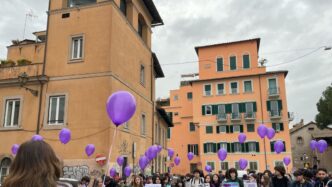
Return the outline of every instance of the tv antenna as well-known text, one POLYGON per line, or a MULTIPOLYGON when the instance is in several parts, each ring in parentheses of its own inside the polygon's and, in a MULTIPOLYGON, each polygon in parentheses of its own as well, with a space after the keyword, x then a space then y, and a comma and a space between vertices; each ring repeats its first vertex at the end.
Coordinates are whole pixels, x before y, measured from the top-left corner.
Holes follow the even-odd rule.
POLYGON ((265 65, 268 61, 268 60, 264 58, 260 60, 259 59, 259 63, 261 67, 264 67, 265 65))
POLYGON ((36 14, 35 16, 32 9, 29 9, 31 10, 27 13, 26 14, 25 22, 24 26, 23 35, 23 41, 25 39, 25 35, 26 29, 28 18, 32 19, 33 18, 37 18, 36 14))

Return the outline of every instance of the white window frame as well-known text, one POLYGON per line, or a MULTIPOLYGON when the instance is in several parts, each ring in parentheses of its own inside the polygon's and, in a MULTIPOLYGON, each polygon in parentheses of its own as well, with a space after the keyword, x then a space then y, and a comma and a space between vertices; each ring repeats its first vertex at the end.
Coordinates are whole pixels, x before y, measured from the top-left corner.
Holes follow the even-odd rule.
POLYGON ((22 111, 23 105, 23 97, 21 96, 14 96, 10 97, 5 97, 3 100, 3 116, 2 120, 1 127, 7 129, 15 129, 20 128, 21 124, 22 111), (6 126, 7 121, 7 117, 8 107, 7 102, 11 102, 9 101, 13 101, 15 102, 20 101, 20 107, 18 113, 18 124, 13 124, 14 122, 15 106, 13 109, 12 107, 11 116, 11 120, 10 118, 11 123, 10 126, 6 126))
POLYGON ((243 80, 243 93, 253 93, 254 88, 253 87, 253 80, 251 79, 247 79, 249 80, 243 80), (246 91, 245 88, 245 82, 248 82, 246 81, 250 81, 251 85, 251 91, 246 91))
POLYGON ((225 68, 225 64, 223 56, 217 56, 215 61, 216 65, 216 72, 224 72, 225 70, 224 66, 225 68), (223 61, 223 71, 218 71, 218 62, 217 64, 218 61, 217 60, 221 58, 223 61))
POLYGON ((229 92, 231 94, 239 94, 239 82, 237 81, 231 81, 229 84, 229 89, 230 87, 229 92), (236 93, 232 93, 232 88, 231 84, 233 83, 237 83, 237 89, 236 93))
POLYGON ((48 93, 50 94, 46 94, 46 99, 45 114, 46 114, 44 118, 44 128, 49 129, 60 129, 66 126, 67 126, 67 116, 68 110, 69 94, 67 93, 48 93), (57 96, 65 96, 64 116, 64 122, 60 124, 50 124, 48 123, 49 119, 49 113, 50 99, 51 97, 55 97, 57 96))
POLYGON ((205 115, 212 115, 212 105, 205 105, 205 115), (210 107, 211 111, 210 109, 211 113, 209 114, 207 114, 207 108, 210 107))
POLYGON ((246 150, 250 153, 252 153, 257 152, 257 148, 256 143, 258 142, 251 141, 246 142, 248 143, 248 150, 246 150), (250 144, 253 144, 255 149, 252 151, 250 151, 250 144))
POLYGON ((258 171, 259 169, 259 162, 255 160, 250 160, 248 163, 248 167, 251 171, 252 170, 250 166, 251 163, 256 163, 257 167, 257 168, 258 169, 253 171, 258 171))
MULTIPOLYGON (((274 76, 272 77, 268 77, 267 80, 267 84, 268 92, 269 94, 270 85, 269 84, 269 80, 274 79, 276 80, 276 89, 280 88, 279 87, 278 76, 274 76)), ((278 89, 277 92, 279 91, 278 89)))
POLYGON ((79 34, 77 35, 72 35, 70 38, 70 59, 71 61, 80 60, 84 59, 85 38, 83 34, 79 34), (77 40, 82 42, 78 42, 78 50, 76 55, 75 57, 74 50, 74 40, 80 38, 80 40, 77 40), (81 57, 79 53, 82 46, 82 54, 81 54, 82 56, 81 57))
POLYGON ((216 84, 216 94, 219 95, 225 95, 226 93, 226 86, 225 82, 220 82, 216 84), (222 93, 220 93, 218 89, 218 85, 221 85, 219 84, 223 84, 224 88, 222 93))
MULTIPOLYGON (((63 96, 65 100, 65 104, 66 102, 66 96, 64 95, 56 95, 54 96, 50 96, 49 99, 48 114, 48 125, 63 125, 63 123, 57 123, 59 122, 54 123, 50 123, 50 118, 52 110, 51 109, 52 103, 50 101, 51 98, 57 98, 56 112, 56 121, 60 120, 59 119, 60 105, 60 100, 63 96)), ((65 105, 64 107, 64 113, 65 111, 65 105)))
POLYGON ((140 117, 140 132, 141 136, 146 136, 146 114, 144 113, 142 113, 140 117))
POLYGON ((220 170, 223 171, 228 171, 226 170, 230 169, 230 165, 228 161, 220 161, 220 170), (227 163, 227 169, 224 170, 222 167, 222 165, 223 163, 227 163))
POLYGON ((226 134, 227 132, 227 125, 219 125, 218 127, 219 129, 219 133, 222 134, 226 134), (223 132, 221 131, 221 127, 224 127, 225 128, 225 132, 223 132))
POLYGON ((242 151, 242 146, 240 142, 233 142, 234 147, 233 145, 234 149, 234 151, 233 149, 234 153, 241 153, 242 151), (239 145, 240 147, 240 151, 235 151, 235 144, 239 145))
POLYGON ((231 54, 228 59, 229 61, 229 69, 230 71, 234 71, 238 70, 238 62, 237 55, 233 54, 231 54), (236 61, 236 68, 237 69, 231 70, 231 57, 235 57, 236 61))
POLYGON ((212 84, 204 84, 203 87, 203 95, 206 96, 212 96, 213 94, 212 84), (210 95, 207 95, 206 93, 205 86, 208 86, 209 85, 211 89, 210 90, 210 95))
POLYGON ((140 84, 143 86, 145 86, 146 78, 145 74, 146 75, 145 71, 146 73, 146 69, 144 64, 140 64, 140 70, 139 68, 140 76, 140 84))
POLYGON ((241 126, 236 124, 232 126, 233 130, 233 133, 240 133, 241 131, 241 126), (235 127, 238 127, 238 131, 235 131, 235 127))
POLYGON ((249 52, 246 52, 242 54, 242 69, 247 69, 245 70, 251 69, 251 57, 250 59, 251 56, 249 52), (249 68, 244 68, 244 64, 243 57, 244 55, 248 55, 249 57, 249 68))

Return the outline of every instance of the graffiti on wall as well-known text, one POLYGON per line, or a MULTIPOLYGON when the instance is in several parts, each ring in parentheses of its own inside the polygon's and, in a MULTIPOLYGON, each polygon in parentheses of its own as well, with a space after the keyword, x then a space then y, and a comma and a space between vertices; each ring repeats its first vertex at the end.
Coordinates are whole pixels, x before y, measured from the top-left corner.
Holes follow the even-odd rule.
POLYGON ((68 178, 80 180, 81 178, 85 176, 89 176, 89 167, 85 165, 81 165, 83 166, 64 166, 63 168, 63 172, 64 178, 68 178))

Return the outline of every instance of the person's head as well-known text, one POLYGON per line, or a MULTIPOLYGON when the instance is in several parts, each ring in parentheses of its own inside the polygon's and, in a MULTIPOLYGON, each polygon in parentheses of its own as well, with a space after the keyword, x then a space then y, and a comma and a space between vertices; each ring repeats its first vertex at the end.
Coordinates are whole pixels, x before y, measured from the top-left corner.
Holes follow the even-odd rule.
POLYGON ((243 174, 242 179, 244 180, 248 180, 248 175, 247 174, 243 174))
POLYGON ((90 177, 86 176, 84 176, 81 180, 80 182, 82 186, 83 185, 88 186, 90 182, 90 177))
POLYGON ((155 184, 161 184, 161 180, 160 176, 155 176, 154 183, 155 184))
POLYGON ((211 176, 210 175, 206 175, 204 179, 206 180, 204 180, 206 184, 207 183, 211 183, 211 176))
POLYGON ((27 141, 21 145, 15 158, 10 168, 10 172, 3 185, 4 187, 23 186, 32 186, 37 187, 52 186, 56 186, 56 182, 60 177, 61 171, 61 167, 60 160, 58 159, 50 145, 43 141, 27 141))
POLYGON ((305 180, 309 180, 308 181, 313 179, 314 176, 312 171, 308 170, 303 170, 303 178, 304 176, 305 180))
POLYGON ((272 172, 269 170, 265 170, 263 174, 269 177, 273 176, 272 175, 272 172))
POLYGON ((148 176, 150 177, 147 177, 146 182, 148 184, 153 184, 153 180, 152 176, 148 176))
POLYGON ((103 181, 104 180, 104 184, 107 185, 109 185, 111 183, 112 179, 108 176, 105 176, 107 177, 104 176, 102 176, 103 181), (105 179, 103 178, 105 177, 105 178, 105 179))
POLYGON ((275 169, 275 175, 281 177, 279 176, 284 176, 286 172, 284 166, 275 166, 274 171, 275 169))
POLYGON ((183 181, 181 180, 177 180, 176 187, 184 187, 183 181))
POLYGON ((226 178, 232 179, 236 179, 238 176, 237 170, 234 168, 230 168, 232 169, 229 169, 228 173, 228 177, 226 178))
POLYGON ((265 186, 268 186, 270 182, 270 177, 266 175, 262 175, 262 176, 260 180, 261 184, 265 186))
POLYGON ((302 170, 298 170, 293 173, 293 174, 296 179, 297 182, 302 182, 304 180, 303 171, 302 170))
POLYGON ((220 182, 220 178, 218 174, 214 174, 212 178, 212 182, 215 183, 219 183, 220 182))
POLYGON ((324 168, 319 168, 317 171, 316 178, 318 178, 320 180, 324 180, 327 176, 327 170, 324 168))
POLYGON ((163 181, 163 184, 168 184, 169 182, 169 177, 167 176, 165 176, 162 181, 163 181))
POLYGON ((252 182, 256 182, 257 180, 257 175, 252 173, 250 173, 248 177, 249 181, 252 182))
POLYGON ((195 178, 199 178, 200 176, 200 171, 197 169, 193 171, 193 174, 195 178))
POLYGON ((134 185, 136 186, 140 186, 142 183, 143 182, 141 177, 140 176, 136 176, 134 179, 134 185))
POLYGON ((187 173, 185 177, 185 181, 186 179, 187 181, 191 179, 192 177, 192 175, 188 173, 187 173))

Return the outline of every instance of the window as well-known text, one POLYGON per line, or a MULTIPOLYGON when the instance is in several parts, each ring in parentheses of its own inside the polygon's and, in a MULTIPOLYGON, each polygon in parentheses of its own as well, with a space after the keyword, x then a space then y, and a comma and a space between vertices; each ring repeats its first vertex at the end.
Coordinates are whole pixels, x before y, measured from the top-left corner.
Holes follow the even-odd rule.
POLYGON ((240 162, 235 162, 235 167, 234 165, 235 169, 240 170, 239 163, 240 162))
POLYGON ((241 126, 239 125, 233 125, 233 131, 234 133, 238 133, 241 132, 241 126))
POLYGON ((138 19, 138 32, 139 36, 143 38, 143 32, 144 24, 142 20, 143 19, 138 19))
POLYGON ((238 92, 238 83, 236 82, 232 82, 230 83, 231 87, 230 93, 233 94, 237 94, 238 92))
POLYGON ((284 126, 283 123, 272 123, 272 128, 277 132, 283 131, 284 130, 284 126))
POLYGON ((303 145, 303 138, 301 137, 297 137, 297 144, 299 145, 303 145))
POLYGON ((233 143, 234 149, 233 151, 236 152, 241 152, 242 150, 242 148, 241 143, 237 142, 235 143, 233 143))
POLYGON ((198 152, 199 154, 198 148, 198 144, 189 144, 188 147, 188 153, 190 152, 195 153, 193 154, 198 156, 199 155, 198 152))
POLYGON ((72 7, 86 5, 94 3, 96 3, 96 0, 70 0, 66 1, 68 2, 68 7, 72 7))
POLYGON ((213 127, 211 126, 206 126, 206 134, 212 134, 213 132, 213 127))
POLYGON ((226 150, 228 150, 228 147, 226 142, 220 142, 219 144, 218 142, 217 148, 218 150, 222 148, 226 150))
POLYGON ((209 85, 204 85, 204 96, 211 96, 212 95, 211 88, 211 84, 207 84, 209 85))
POLYGON ((255 132, 255 124, 247 124, 247 132, 255 132))
POLYGON ((124 129, 128 130, 129 128, 129 122, 126 122, 124 125, 124 129))
POLYGON ((4 127, 18 127, 19 123, 20 109, 20 99, 8 99, 10 100, 6 100, 5 113, 4 123, 4 127))
POLYGON ((217 127, 220 134, 221 133, 227 133, 227 126, 226 125, 222 125, 217 127))
POLYGON ((232 119, 239 119, 240 117, 239 108, 239 104, 236 103, 231 105, 232 107, 232 119))
POLYGON ((218 95, 222 95, 225 94, 225 88, 224 83, 221 83, 217 84, 217 93, 218 95))
POLYGON ((226 114, 226 112, 225 105, 218 105, 218 114, 226 114))
POLYGON ((216 144, 214 143, 205 143, 204 146, 204 153, 216 153, 217 152, 216 148, 217 150, 216 144))
POLYGON ((221 168, 220 169, 224 171, 229 169, 229 165, 228 162, 221 162, 220 164, 221 168))
POLYGON ((211 161, 207 161, 207 165, 211 166, 213 172, 215 169, 215 163, 211 161))
POLYGON ((311 127, 307 129, 310 131, 314 131, 314 127, 311 127))
POLYGON ((62 95, 58 96, 50 96, 49 99, 48 118, 48 124, 51 125, 62 125, 64 124, 65 106, 65 102, 66 96, 62 95))
POLYGON ((188 92, 187 94, 187 98, 188 100, 192 100, 193 96, 193 93, 192 92, 188 92))
POLYGON ((250 80, 246 81, 244 81, 244 92, 247 93, 253 92, 252 85, 252 81, 250 80))
POLYGON ((284 166, 284 165, 283 161, 275 161, 275 166, 284 166))
POLYGON ((237 68, 236 60, 236 56, 231 56, 230 59, 230 70, 236 70, 237 68))
POLYGON ((192 122, 190 122, 189 127, 190 132, 194 132, 195 130, 195 124, 192 122))
POLYGON ((71 55, 71 60, 73 60, 82 59, 83 57, 83 36, 79 36, 75 37, 72 37, 71 55))
POLYGON ((270 78, 269 80, 268 78, 269 90, 269 95, 274 95, 278 94, 278 91, 277 82, 276 78, 270 78))
POLYGON ((270 100, 272 101, 267 101, 267 108, 269 112, 270 110, 270 116, 273 117, 279 117, 281 113, 280 112, 282 108, 282 101, 280 100, 270 100))
POLYGON ((250 58, 249 54, 245 54, 244 56, 243 54, 243 69, 249 69, 250 67, 250 58))
POLYGON ((223 70, 223 58, 217 58, 217 72, 222 72, 223 70))
POLYGON ((146 118, 145 114, 142 114, 141 117, 141 135, 146 135, 146 118))
POLYGON ((212 115, 212 106, 210 105, 206 105, 205 108, 206 115, 212 115))
POLYGON ((174 95, 174 101, 177 101, 179 97, 177 96, 179 95, 174 95))
POLYGON ((121 12, 125 15, 127 15, 127 0, 120 0, 120 8, 121 12))
POLYGON ((250 161, 249 163, 249 167, 251 171, 257 171, 258 169, 258 163, 255 161, 250 161))
POLYGON ((141 65, 140 68, 140 83, 143 85, 145 85, 145 69, 144 65, 141 65))
MULTIPOLYGON (((272 153, 275 152, 274 146, 275 142, 276 141, 271 141, 270 144, 271 151, 272 153)), ((284 150, 281 152, 286 152, 286 145, 284 140, 283 142, 284 146, 284 150)))
POLYGON ((0 184, 3 184, 5 178, 9 173, 9 169, 11 164, 11 160, 9 158, 5 158, 1 161, 0 168, 0 184))
POLYGON ((257 152, 256 142, 248 142, 248 152, 257 152))
POLYGON ((171 139, 171 128, 167 128, 167 139, 171 139))

